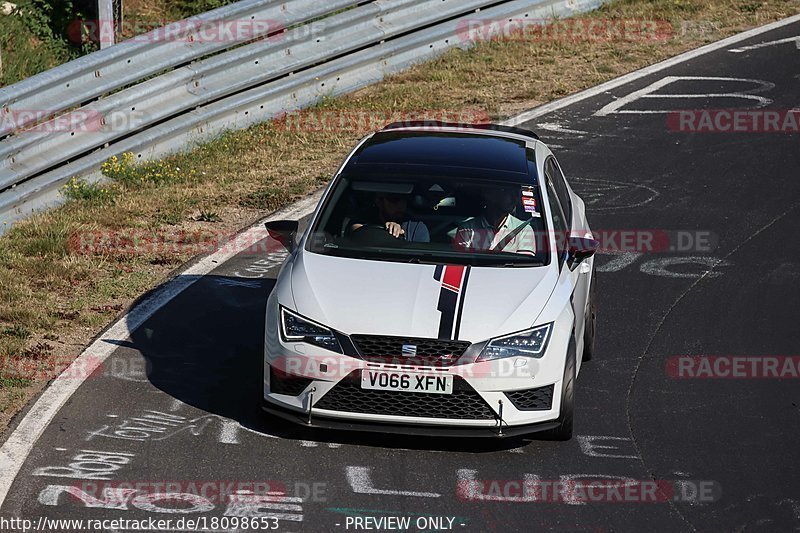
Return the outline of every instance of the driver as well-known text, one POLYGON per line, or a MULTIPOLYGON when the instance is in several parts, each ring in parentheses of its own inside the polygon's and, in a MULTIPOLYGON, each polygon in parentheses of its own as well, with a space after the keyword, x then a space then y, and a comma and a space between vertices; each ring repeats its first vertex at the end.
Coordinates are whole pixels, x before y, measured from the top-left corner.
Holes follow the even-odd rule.
POLYGON ((454 245, 460 249, 531 254, 535 254, 536 250, 535 236, 534 231, 529 224, 515 217, 512 213, 516 208, 520 192, 519 187, 501 186, 491 189, 487 188, 481 193, 485 204, 480 215, 459 225, 456 235, 454 245))
POLYGON ((377 193, 375 197, 375 208, 372 212, 357 220, 350 226, 350 230, 354 231, 366 225, 375 224, 385 227, 389 234, 396 238, 403 238, 407 241, 418 242, 430 242, 429 230, 423 222, 410 220, 407 213, 408 205, 408 195, 392 193, 377 193))

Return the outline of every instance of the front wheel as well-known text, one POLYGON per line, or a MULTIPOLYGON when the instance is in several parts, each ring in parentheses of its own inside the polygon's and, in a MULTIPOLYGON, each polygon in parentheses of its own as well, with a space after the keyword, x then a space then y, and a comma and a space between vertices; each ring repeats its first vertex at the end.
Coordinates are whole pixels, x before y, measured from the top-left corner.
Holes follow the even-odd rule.
POLYGON ((545 438, 551 440, 566 441, 571 439, 573 434, 574 408, 574 403, 576 372, 576 351, 574 342, 571 342, 568 351, 562 383, 561 403, 560 414, 557 421, 560 424, 555 428, 542 433, 545 438))

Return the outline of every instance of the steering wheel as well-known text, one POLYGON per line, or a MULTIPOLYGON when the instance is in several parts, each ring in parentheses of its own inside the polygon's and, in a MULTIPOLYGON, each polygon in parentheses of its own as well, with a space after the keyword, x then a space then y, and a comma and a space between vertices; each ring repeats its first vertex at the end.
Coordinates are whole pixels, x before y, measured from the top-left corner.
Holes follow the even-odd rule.
POLYGON ((405 245, 407 242, 403 236, 396 238, 391 235, 385 227, 377 224, 365 224, 357 229, 350 231, 347 237, 351 241, 366 246, 371 246, 382 247, 391 246, 396 247, 405 245))

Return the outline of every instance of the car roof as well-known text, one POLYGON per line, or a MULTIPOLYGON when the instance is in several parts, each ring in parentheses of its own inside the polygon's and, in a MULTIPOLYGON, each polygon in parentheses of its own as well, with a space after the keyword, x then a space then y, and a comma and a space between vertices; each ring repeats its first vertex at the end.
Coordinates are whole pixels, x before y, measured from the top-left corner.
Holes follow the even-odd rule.
POLYGON ((390 125, 376 133, 355 152, 344 171, 347 175, 397 177, 403 175, 423 175, 489 179, 527 183, 535 182, 535 169, 530 169, 526 145, 533 137, 513 132, 496 132, 480 125, 474 128, 454 127, 440 123, 427 122, 423 125, 405 123, 390 125))

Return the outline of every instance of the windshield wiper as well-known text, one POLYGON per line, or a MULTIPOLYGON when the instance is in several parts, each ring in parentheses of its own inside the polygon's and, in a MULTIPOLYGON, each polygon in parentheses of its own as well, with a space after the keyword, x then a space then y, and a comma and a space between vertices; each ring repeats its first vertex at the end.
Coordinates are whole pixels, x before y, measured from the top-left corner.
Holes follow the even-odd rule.
POLYGON ((516 268, 534 266, 540 266, 544 264, 542 261, 527 261, 523 263, 506 263, 495 265, 504 268, 516 268))
POLYGON ((430 264, 434 265, 449 264, 459 264, 477 267, 496 267, 511 268, 543 265, 544 261, 536 256, 503 252, 486 255, 475 255, 419 252, 413 253, 397 253, 387 249, 379 250, 370 250, 325 246, 314 251, 322 254, 356 259, 400 262, 408 264, 430 264))
POLYGON ((434 254, 422 254, 421 258, 419 255, 407 258, 407 259, 404 258, 407 263, 420 264, 429 264, 438 265, 450 262, 446 259, 440 257, 437 259, 434 254))
POLYGON ((514 268, 532 266, 540 266, 545 264, 543 260, 534 256, 526 256, 522 258, 511 260, 508 258, 503 258, 496 261, 483 263, 477 262, 474 266, 502 267, 503 268, 514 268))

